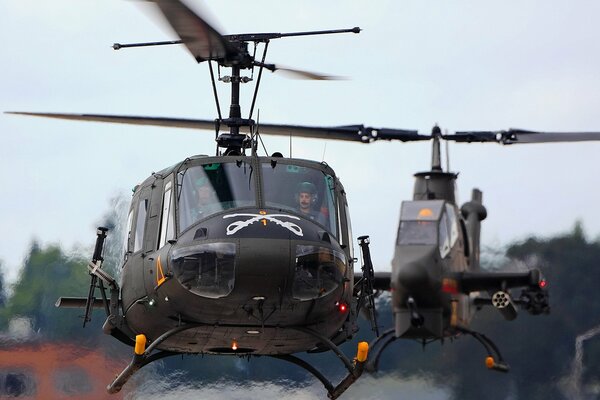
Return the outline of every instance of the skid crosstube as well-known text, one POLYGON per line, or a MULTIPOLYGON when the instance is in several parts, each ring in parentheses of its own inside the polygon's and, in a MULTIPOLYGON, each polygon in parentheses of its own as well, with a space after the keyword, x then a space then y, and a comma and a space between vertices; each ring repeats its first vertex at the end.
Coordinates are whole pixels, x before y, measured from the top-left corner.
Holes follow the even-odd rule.
MULTIPOLYGON (((356 357, 351 362, 334 343, 320 333, 304 327, 295 327, 291 328, 311 335, 321 340, 322 344, 334 352, 349 372, 335 387, 328 378, 308 362, 290 354, 272 355, 270 357, 278 359, 292 363, 306 370, 319 380, 327 391, 329 399, 336 399, 343 393, 361 376, 367 361, 369 344, 365 342, 359 342, 356 357)), ((154 341, 146 349, 146 338, 143 334, 137 335, 133 358, 130 363, 107 387, 108 393, 113 394, 119 392, 131 377, 140 369, 152 362, 169 356, 181 354, 167 351, 161 351, 153 352, 160 344, 170 337, 180 332, 197 327, 202 324, 186 324, 174 328, 166 332, 154 341)))

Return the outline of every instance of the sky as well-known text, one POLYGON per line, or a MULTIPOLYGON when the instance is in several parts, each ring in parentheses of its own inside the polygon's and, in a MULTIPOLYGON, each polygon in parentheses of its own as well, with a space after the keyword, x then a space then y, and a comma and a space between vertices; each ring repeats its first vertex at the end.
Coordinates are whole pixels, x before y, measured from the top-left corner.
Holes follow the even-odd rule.
MULTIPOLYGON (((595 1, 404 1, 255 1, 249 2, 188 0, 188 4, 206 16, 220 33, 281 32, 362 27, 362 33, 273 40, 266 61, 291 67, 341 76, 349 79, 329 82, 296 80, 277 73, 264 75, 257 104, 262 122, 331 126, 362 123, 368 126, 413 129, 428 133, 436 122, 445 131, 507 129, 511 127, 547 131, 600 131, 598 112, 600 101, 599 3, 595 1)), ((148 2, 115 0, 56 0, 48 3, 32 0, 0 0, 0 111, 27 111, 165 116, 213 119, 216 115, 206 62, 198 65, 182 45, 112 51, 111 44, 177 39, 148 2)), ((177 129, 63 121, 0 114, 1 222, 0 258, 5 275, 13 280, 32 241, 60 244, 67 249, 86 249, 94 243, 96 227, 115 196, 131 196, 131 188, 154 172, 195 154, 215 154, 212 132, 177 129)), ((493 144, 450 144, 450 170, 460 172, 458 186, 460 203, 468 201, 472 187, 481 188, 489 216, 482 226, 482 244, 494 249, 531 235, 545 237, 570 230, 579 218, 591 239, 600 236, 600 191, 597 174, 600 143, 504 145, 493 144)), ((347 191, 355 237, 369 233, 376 271, 390 270, 401 201, 412 198, 413 174, 430 167, 430 144, 377 142, 369 145, 293 139, 293 156, 326 161, 336 171, 347 191)), ((290 155, 288 139, 264 137, 267 149, 290 155)), ((253 85, 242 86, 242 114, 248 114, 253 85)), ((228 104, 227 86, 220 84, 222 106, 228 104)))

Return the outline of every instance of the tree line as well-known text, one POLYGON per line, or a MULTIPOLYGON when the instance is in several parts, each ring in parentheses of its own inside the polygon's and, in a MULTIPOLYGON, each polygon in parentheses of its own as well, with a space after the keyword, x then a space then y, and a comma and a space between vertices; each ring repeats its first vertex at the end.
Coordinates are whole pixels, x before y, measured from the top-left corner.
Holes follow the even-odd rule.
MULTIPOLYGON (((519 265, 540 268, 549 282, 551 315, 533 317, 524 312, 515 321, 507 322, 494 309, 484 309, 476 315, 472 328, 492 338, 500 348, 511 369, 509 374, 487 371, 484 365, 485 352, 476 341, 468 337, 429 344, 423 349, 419 343, 400 340, 389 346, 379 362, 381 370, 375 377, 394 375, 398 380, 424 376, 436 386, 446 389, 451 399, 552 399, 569 398, 576 338, 600 324, 600 242, 587 239, 579 223, 570 233, 542 239, 533 237, 509 246, 504 255, 509 262, 502 266, 492 262, 494 268, 507 270, 519 265)), ((92 325, 82 330, 81 309, 57 309, 54 305, 59 296, 86 296, 89 286, 85 257, 67 255, 57 246, 42 247, 34 242, 8 297, 4 280, 0 273, 0 331, 6 339, 11 320, 22 317, 29 322, 36 340, 74 343, 129 355, 131 350, 101 333, 104 317, 101 311, 95 311, 92 325)), ((207 356, 204 361, 187 357, 167 359, 157 368, 160 375, 179 370, 179 380, 208 382, 226 378, 261 381, 284 380, 299 383, 312 379, 296 367, 263 357, 248 364, 234 357, 207 356)), ((583 342, 582 374, 579 382, 581 393, 591 392, 600 385, 600 335, 583 342)), ((310 360, 328 373, 343 375, 336 357, 330 354, 310 355, 310 360)), ((357 340, 371 340, 373 336, 368 321, 362 319, 356 340, 343 346, 346 354, 353 354, 357 340)), ((392 327, 391 309, 384 296, 378 300, 380 325, 392 327)))

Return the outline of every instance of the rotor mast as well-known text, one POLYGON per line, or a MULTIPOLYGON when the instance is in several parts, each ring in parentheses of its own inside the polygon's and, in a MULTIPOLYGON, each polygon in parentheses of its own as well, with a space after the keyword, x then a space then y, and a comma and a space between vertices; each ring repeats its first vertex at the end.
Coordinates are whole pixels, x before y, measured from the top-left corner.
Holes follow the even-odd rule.
MULTIPOLYGON (((347 33, 360 33, 360 28, 282 33, 254 33, 227 35, 222 35, 203 19, 181 2, 164 2, 155 0, 155 2, 179 37, 184 39, 172 41, 126 44, 114 43, 113 49, 118 50, 124 48, 178 44, 184 44, 198 63, 205 61, 214 61, 221 67, 231 68, 231 76, 218 79, 231 85, 231 96, 229 117, 225 119, 219 118, 215 119, 215 126, 217 134, 217 154, 219 148, 225 148, 224 155, 242 154, 246 148, 250 147, 252 138, 239 132, 241 127, 249 127, 250 133, 255 123, 251 118, 245 119, 241 118, 240 99, 240 84, 251 81, 252 77, 241 77, 241 70, 260 67, 259 78, 265 68, 273 72, 282 68, 264 62, 269 40, 287 37, 347 33), (251 41, 257 48, 260 43, 264 44, 264 48, 261 62, 256 61, 253 55, 248 52, 248 45, 251 41), (220 133, 219 129, 222 124, 229 126, 229 133, 220 133)), ((290 72, 295 73, 305 78, 323 80, 332 78, 326 76, 298 70, 285 69, 290 72)), ((214 76, 211 72, 215 99, 218 108, 218 98, 215 88, 214 76)), ((256 98, 260 81, 260 77, 256 84, 253 102, 256 98)))
POLYGON ((245 148, 250 147, 250 138, 244 134, 240 134, 240 126, 250 126, 254 125, 253 119, 242 119, 241 115, 240 98, 241 68, 239 65, 231 65, 232 70, 231 75, 228 79, 231 86, 231 97, 229 115, 228 119, 217 120, 217 126, 224 122, 229 128, 229 133, 221 133, 217 138, 217 147, 225 148, 225 155, 235 155, 242 154, 245 148))
POLYGON ((432 129, 430 138, 432 141, 431 171, 420 172, 415 174, 415 183, 414 187, 413 200, 430 200, 441 199, 452 203, 456 203, 456 182, 457 174, 448 171, 444 172, 442 168, 441 159, 441 145, 440 143, 443 138, 441 130, 436 124, 432 129))

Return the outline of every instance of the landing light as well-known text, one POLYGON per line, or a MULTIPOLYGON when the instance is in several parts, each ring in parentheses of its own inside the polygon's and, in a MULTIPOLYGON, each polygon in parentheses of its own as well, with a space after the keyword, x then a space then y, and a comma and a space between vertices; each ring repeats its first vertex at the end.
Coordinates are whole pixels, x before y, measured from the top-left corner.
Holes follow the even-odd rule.
POLYGON ((257 335, 255 334, 260 334, 260 331, 258 330, 247 330, 246 333, 248 334, 257 335))

